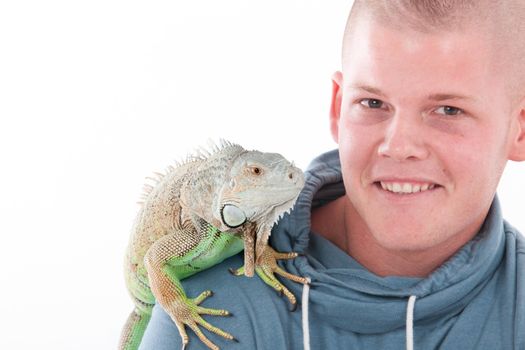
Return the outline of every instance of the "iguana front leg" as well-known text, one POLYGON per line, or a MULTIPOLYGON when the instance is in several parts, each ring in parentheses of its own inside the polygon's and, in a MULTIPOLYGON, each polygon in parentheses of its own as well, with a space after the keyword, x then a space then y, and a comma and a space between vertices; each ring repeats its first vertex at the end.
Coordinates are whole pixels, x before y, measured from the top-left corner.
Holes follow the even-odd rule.
MULTIPOLYGON (((276 274, 293 281, 304 284, 308 284, 308 280, 304 278, 287 272, 277 265, 277 260, 286 259, 291 259, 295 258, 299 255, 293 252, 285 253, 279 253, 267 244, 265 244, 261 254, 257 258, 255 264, 255 271, 262 280, 278 292, 285 295, 292 305, 292 311, 296 309, 297 303, 295 295, 279 281, 275 275, 276 274)), ((237 276, 243 275, 245 271, 245 265, 236 270, 231 269, 228 271, 237 276)))
POLYGON ((205 308, 198 305, 208 297, 212 295, 212 291, 205 291, 195 298, 188 298, 183 289, 180 280, 196 272, 190 263, 192 259, 191 254, 186 254, 182 256, 173 256, 173 247, 180 243, 180 236, 175 233, 163 237, 152 245, 145 256, 145 264, 151 289, 157 301, 170 316, 176 325, 180 334, 184 349, 189 340, 184 326, 187 326, 194 331, 201 341, 211 349, 216 350, 220 349, 204 335, 199 326, 230 340, 235 340, 232 335, 210 324, 200 316, 204 314, 222 316, 229 316, 229 312, 225 310, 205 308))

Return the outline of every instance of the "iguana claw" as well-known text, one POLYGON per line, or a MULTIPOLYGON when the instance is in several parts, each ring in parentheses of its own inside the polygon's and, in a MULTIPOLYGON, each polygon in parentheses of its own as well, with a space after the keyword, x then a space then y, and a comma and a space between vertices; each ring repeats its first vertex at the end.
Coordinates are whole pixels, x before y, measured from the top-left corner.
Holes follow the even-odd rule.
POLYGON ((230 340, 236 341, 236 339, 230 334, 210 324, 201 317, 201 315, 230 316, 232 315, 227 310, 206 308, 199 306, 206 298, 213 295, 213 292, 208 290, 203 292, 195 298, 187 298, 173 304, 173 307, 166 311, 172 316, 172 319, 175 323, 180 333, 184 349, 188 343, 189 339, 185 329, 185 325, 192 329, 201 341, 212 350, 219 350, 219 347, 212 342, 204 335, 199 326, 203 327, 209 331, 230 340))
MULTIPOLYGON (((286 253, 280 253, 276 251, 268 245, 266 245, 261 255, 257 259, 255 266, 255 271, 263 281, 277 291, 281 296, 285 295, 290 302, 292 306, 291 312, 295 310, 297 306, 297 300, 293 293, 278 280, 275 275, 276 274, 293 281, 304 284, 308 284, 308 280, 304 278, 287 272, 277 265, 277 260, 286 259, 295 259, 299 254, 294 252, 286 253)), ((229 272, 236 276, 244 275, 244 266, 243 266, 235 270, 230 268, 229 272)))

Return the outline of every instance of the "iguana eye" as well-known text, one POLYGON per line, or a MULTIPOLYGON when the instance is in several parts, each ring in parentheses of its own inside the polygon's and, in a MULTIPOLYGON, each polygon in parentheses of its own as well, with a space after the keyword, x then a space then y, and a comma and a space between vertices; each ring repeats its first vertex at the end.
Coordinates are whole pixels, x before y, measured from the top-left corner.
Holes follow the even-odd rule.
POLYGON ((262 169, 258 167, 254 166, 255 167, 251 167, 251 170, 252 174, 256 175, 260 175, 262 173, 262 169))

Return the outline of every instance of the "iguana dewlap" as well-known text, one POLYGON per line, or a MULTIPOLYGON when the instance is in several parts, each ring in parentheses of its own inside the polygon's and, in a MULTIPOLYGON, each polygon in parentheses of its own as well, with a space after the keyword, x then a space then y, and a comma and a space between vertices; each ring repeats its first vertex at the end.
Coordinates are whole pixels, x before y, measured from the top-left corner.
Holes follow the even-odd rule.
POLYGON ((226 316, 230 314, 225 310, 204 308, 198 305, 210 295, 212 291, 205 291, 193 298, 186 295, 179 281, 217 264, 244 249, 244 266, 232 272, 237 275, 253 276, 254 271, 269 285, 286 296, 294 306, 297 302, 293 294, 276 279, 274 272, 295 282, 306 283, 306 279, 287 273, 276 264, 276 259, 288 259, 296 257, 296 253, 277 253, 267 244, 272 227, 286 211, 290 211, 304 184, 303 172, 278 154, 245 150, 240 146, 223 141, 220 146, 207 153, 202 153, 169 170, 165 175, 158 175, 156 186, 150 186, 134 224, 125 262, 126 283, 136 307, 129 317, 121 337, 119 349, 137 349, 149 320, 153 306, 157 301, 173 319, 180 333, 184 347, 188 342, 185 326, 189 326, 210 349, 219 349, 201 331, 200 326, 214 333, 233 340, 233 336, 211 325, 202 318, 202 314, 226 316))

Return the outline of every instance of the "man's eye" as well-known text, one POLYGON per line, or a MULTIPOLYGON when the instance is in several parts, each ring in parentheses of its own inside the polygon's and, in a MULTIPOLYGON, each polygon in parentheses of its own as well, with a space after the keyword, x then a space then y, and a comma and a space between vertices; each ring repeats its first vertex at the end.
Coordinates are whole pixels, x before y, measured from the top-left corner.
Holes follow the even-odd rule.
POLYGON ((455 107, 449 106, 440 106, 436 111, 436 113, 445 115, 450 116, 454 116, 462 113, 464 112, 460 109, 455 107))
POLYGON ((363 99, 359 101, 360 104, 368 108, 373 108, 377 109, 382 108, 384 103, 380 100, 374 99, 363 99))

